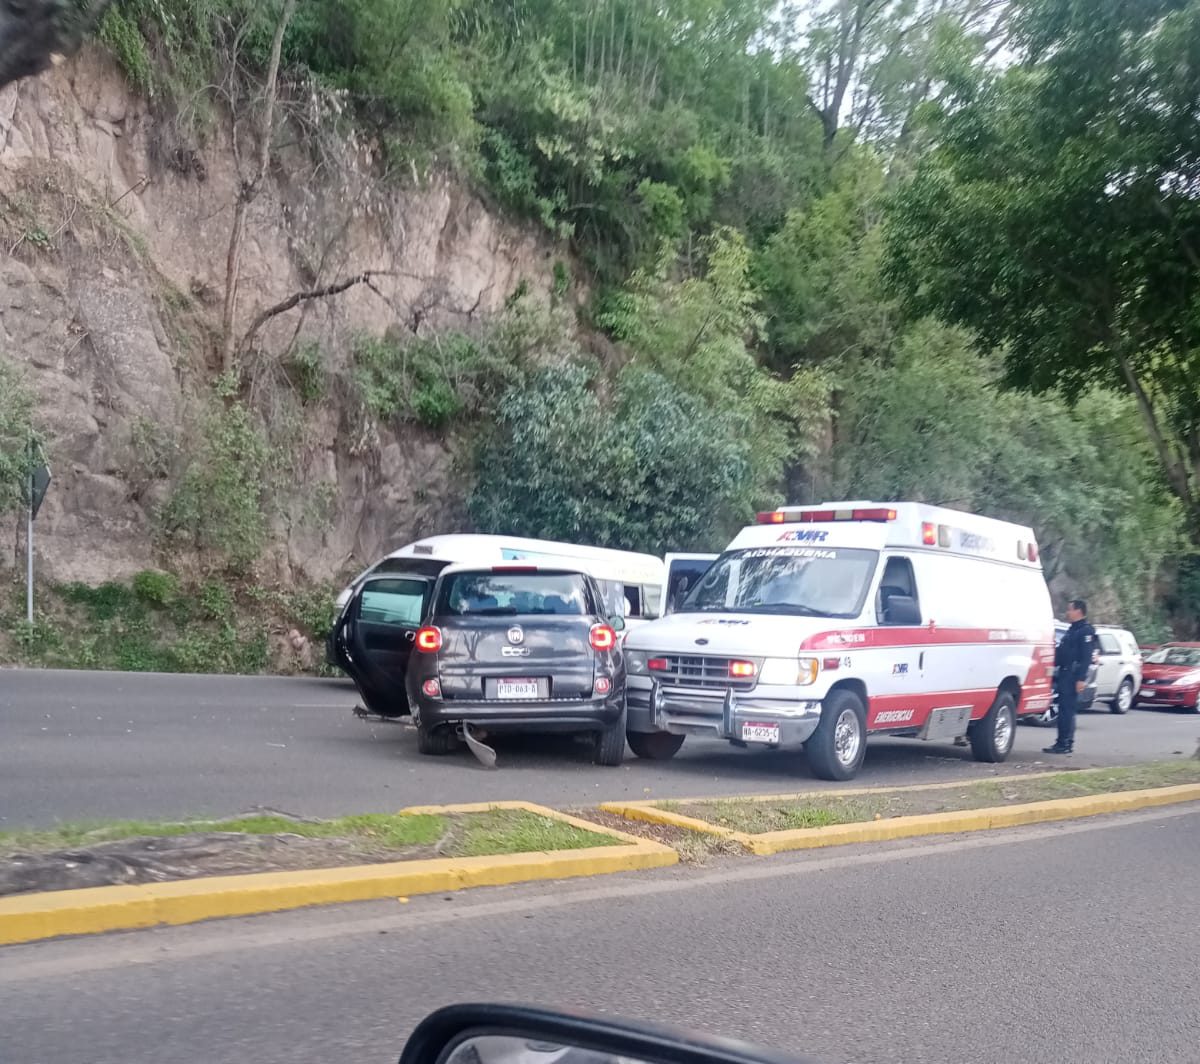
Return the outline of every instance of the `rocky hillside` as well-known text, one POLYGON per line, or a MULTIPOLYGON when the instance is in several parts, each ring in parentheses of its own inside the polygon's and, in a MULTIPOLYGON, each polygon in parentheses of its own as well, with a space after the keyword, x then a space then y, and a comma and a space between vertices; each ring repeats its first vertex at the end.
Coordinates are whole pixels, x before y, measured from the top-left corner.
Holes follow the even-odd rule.
MULTIPOLYGON (((27 367, 55 478, 37 526, 40 575, 53 582, 121 580, 158 563, 156 516, 197 447, 209 388, 220 372, 218 345, 227 254, 239 179, 228 122, 218 118, 203 140, 182 138, 179 123, 158 118, 105 53, 94 48, 42 77, 19 82, 0 92, 0 227, 0 336, 5 356, 27 367)), ((337 296, 307 301, 271 320, 257 338, 266 365, 253 365, 251 387, 272 411, 270 389, 297 389, 281 360, 300 351, 319 351, 325 377, 345 375, 353 338, 397 332, 426 335, 448 327, 470 331, 498 313, 518 289, 549 292, 555 263, 550 244, 530 227, 502 218, 458 181, 430 178, 381 184, 366 163, 320 170, 309 151, 284 145, 248 215, 236 333, 241 336, 261 310, 369 270, 375 276, 337 296)), ((463 492, 446 438, 416 426, 370 420, 348 400, 309 404, 289 463, 264 563, 274 578, 326 580, 376 557, 387 545, 461 523, 463 492), (305 519, 319 502, 321 520, 305 519)))

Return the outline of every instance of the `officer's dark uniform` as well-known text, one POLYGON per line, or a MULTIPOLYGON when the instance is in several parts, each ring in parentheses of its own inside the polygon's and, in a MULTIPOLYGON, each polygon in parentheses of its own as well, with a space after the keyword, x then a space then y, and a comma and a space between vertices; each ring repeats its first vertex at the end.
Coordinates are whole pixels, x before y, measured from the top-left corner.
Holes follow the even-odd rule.
POLYGON ((1095 630, 1085 617, 1072 623, 1056 650, 1055 663, 1057 670, 1055 680, 1058 702, 1058 732, 1057 747, 1068 752, 1073 748, 1078 698, 1076 683, 1086 682, 1097 644, 1095 630))

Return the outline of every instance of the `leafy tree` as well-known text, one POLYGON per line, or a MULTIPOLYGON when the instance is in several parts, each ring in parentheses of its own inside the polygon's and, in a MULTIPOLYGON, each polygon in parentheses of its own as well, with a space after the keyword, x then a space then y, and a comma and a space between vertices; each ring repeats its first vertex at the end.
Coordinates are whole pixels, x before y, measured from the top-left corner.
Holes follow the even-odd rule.
POLYGON ((472 517, 482 530, 570 540, 644 551, 723 545, 728 532, 748 518, 754 503, 749 473, 751 444, 725 416, 679 390, 658 374, 632 369, 622 372, 609 405, 601 400, 588 369, 572 364, 536 373, 504 399, 494 433, 482 446, 477 466, 481 473, 468 503, 472 517))
POLYGON ((1169 487, 1190 513, 1192 528, 1200 532, 1200 306, 1200 63, 1200 4, 1194 0, 1023 0, 1019 25, 1024 61, 1003 75, 983 78, 944 118, 938 131, 941 143, 897 198, 889 227, 888 274, 910 309, 973 328, 986 346, 1004 351, 1008 382, 1037 392, 1059 388, 1076 397, 1099 385, 1122 388, 1133 397, 1169 487))
POLYGON ((827 410, 827 383, 822 373, 799 369, 785 377, 762 369, 755 351, 764 326, 751 273, 751 252, 739 232, 723 228, 701 243, 697 259, 683 276, 671 275, 678 264, 667 246, 655 272, 638 271, 621 294, 611 299, 598 315, 598 322, 626 344, 642 365, 651 368, 679 388, 737 419, 754 441, 751 473, 757 497, 765 500, 780 489, 783 470, 799 457, 811 454, 827 410))
POLYGON ((883 247, 882 210, 883 170, 869 152, 850 152, 840 166, 831 188, 805 209, 791 209, 782 227, 769 238, 755 259, 754 278, 762 294, 768 352, 774 364, 783 367, 800 362, 812 364, 859 354, 876 355, 888 350, 902 325, 894 299, 885 289, 879 273, 883 247))
POLYGON ((1103 391, 1088 392, 1074 408, 1056 395, 1037 396, 1001 389, 997 372, 974 351, 965 332, 926 321, 907 331, 894 358, 851 361, 840 373, 831 495, 837 497, 921 500, 1029 524, 1037 531, 1048 579, 1070 578, 1100 604, 1107 600, 1126 622, 1146 625, 1152 620, 1155 585, 1167 558, 1180 548, 1181 514, 1177 503, 1161 489, 1152 450, 1139 430, 1136 408, 1130 398, 1103 391))

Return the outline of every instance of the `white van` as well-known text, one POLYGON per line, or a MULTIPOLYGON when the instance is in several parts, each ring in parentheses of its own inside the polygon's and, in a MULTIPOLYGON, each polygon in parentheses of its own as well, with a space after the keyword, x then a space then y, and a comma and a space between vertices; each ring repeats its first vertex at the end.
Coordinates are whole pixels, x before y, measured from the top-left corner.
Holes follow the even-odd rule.
POLYGON ((691 589, 718 555, 710 554, 673 553, 662 559, 652 555, 545 540, 485 534, 450 534, 430 536, 397 549, 361 573, 338 595, 335 605, 335 623, 353 594, 368 576, 390 573, 425 573, 435 575, 448 564, 479 564, 530 559, 577 563, 603 584, 621 585, 622 594, 630 608, 626 617, 634 624, 661 616, 670 609, 672 599, 691 589))
POLYGON ((599 584, 611 620, 623 619, 623 633, 662 614, 664 601, 672 587, 712 562, 716 555, 671 555, 665 560, 652 555, 520 537, 477 534, 448 534, 427 537, 394 551, 362 573, 337 598, 333 627, 326 641, 326 660, 352 676, 369 711, 386 718, 407 714, 404 679, 412 644, 436 577, 450 564, 489 565, 518 561, 552 563, 590 574, 599 584))
POLYGON ((1002 762, 1011 751, 1018 716, 1040 714, 1049 706, 1054 652, 1052 608, 1032 531, 1006 522, 917 503, 843 502, 767 511, 735 538, 674 615, 638 628, 626 639, 628 738, 635 755, 669 759, 689 734, 715 735, 738 745, 805 748, 814 775, 840 781, 855 777, 864 758, 866 735, 881 733, 940 741, 968 738, 978 761, 1002 762))

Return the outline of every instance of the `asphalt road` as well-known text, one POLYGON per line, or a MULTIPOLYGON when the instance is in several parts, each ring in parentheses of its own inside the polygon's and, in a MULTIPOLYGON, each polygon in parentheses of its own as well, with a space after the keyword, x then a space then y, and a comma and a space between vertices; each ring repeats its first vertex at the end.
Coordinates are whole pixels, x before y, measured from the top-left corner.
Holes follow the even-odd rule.
MULTIPOLYGON (((261 807, 314 816, 393 810, 409 804, 516 798, 577 806, 612 799, 762 792, 825 785, 813 780, 802 755, 739 750, 720 742, 689 739, 675 760, 661 764, 628 759, 620 769, 591 766, 585 750, 569 739, 510 741, 500 747, 500 768, 486 771, 467 752, 445 759, 418 756, 413 731, 402 725, 359 721, 350 713, 357 696, 348 682, 295 679, 0 670, 0 828, 43 825, 66 820, 236 814, 261 807)), ((859 782, 884 785, 957 778, 981 778, 1046 764, 1040 749, 1053 739, 1052 731, 1022 726, 1012 758, 1001 767, 977 764, 964 749, 905 740, 871 742, 859 782)), ((1075 767, 1190 756, 1200 740, 1200 717, 1166 712, 1137 711, 1119 718, 1106 712, 1080 717, 1075 767)))
POLYGON ((509 1000, 597 1010, 744 1038, 833 1064, 1107 1064, 1115 1061, 1195 1064, 1200 1043, 1200 934, 1195 894, 1200 878, 1200 811, 1180 807, 1124 817, 826 854, 731 860, 703 868, 502 889, 317 910, 0 950, 0 1055, 6 1064, 131 1064, 373 1064, 394 1060, 413 1023, 434 1007, 460 1000, 509 1000))

